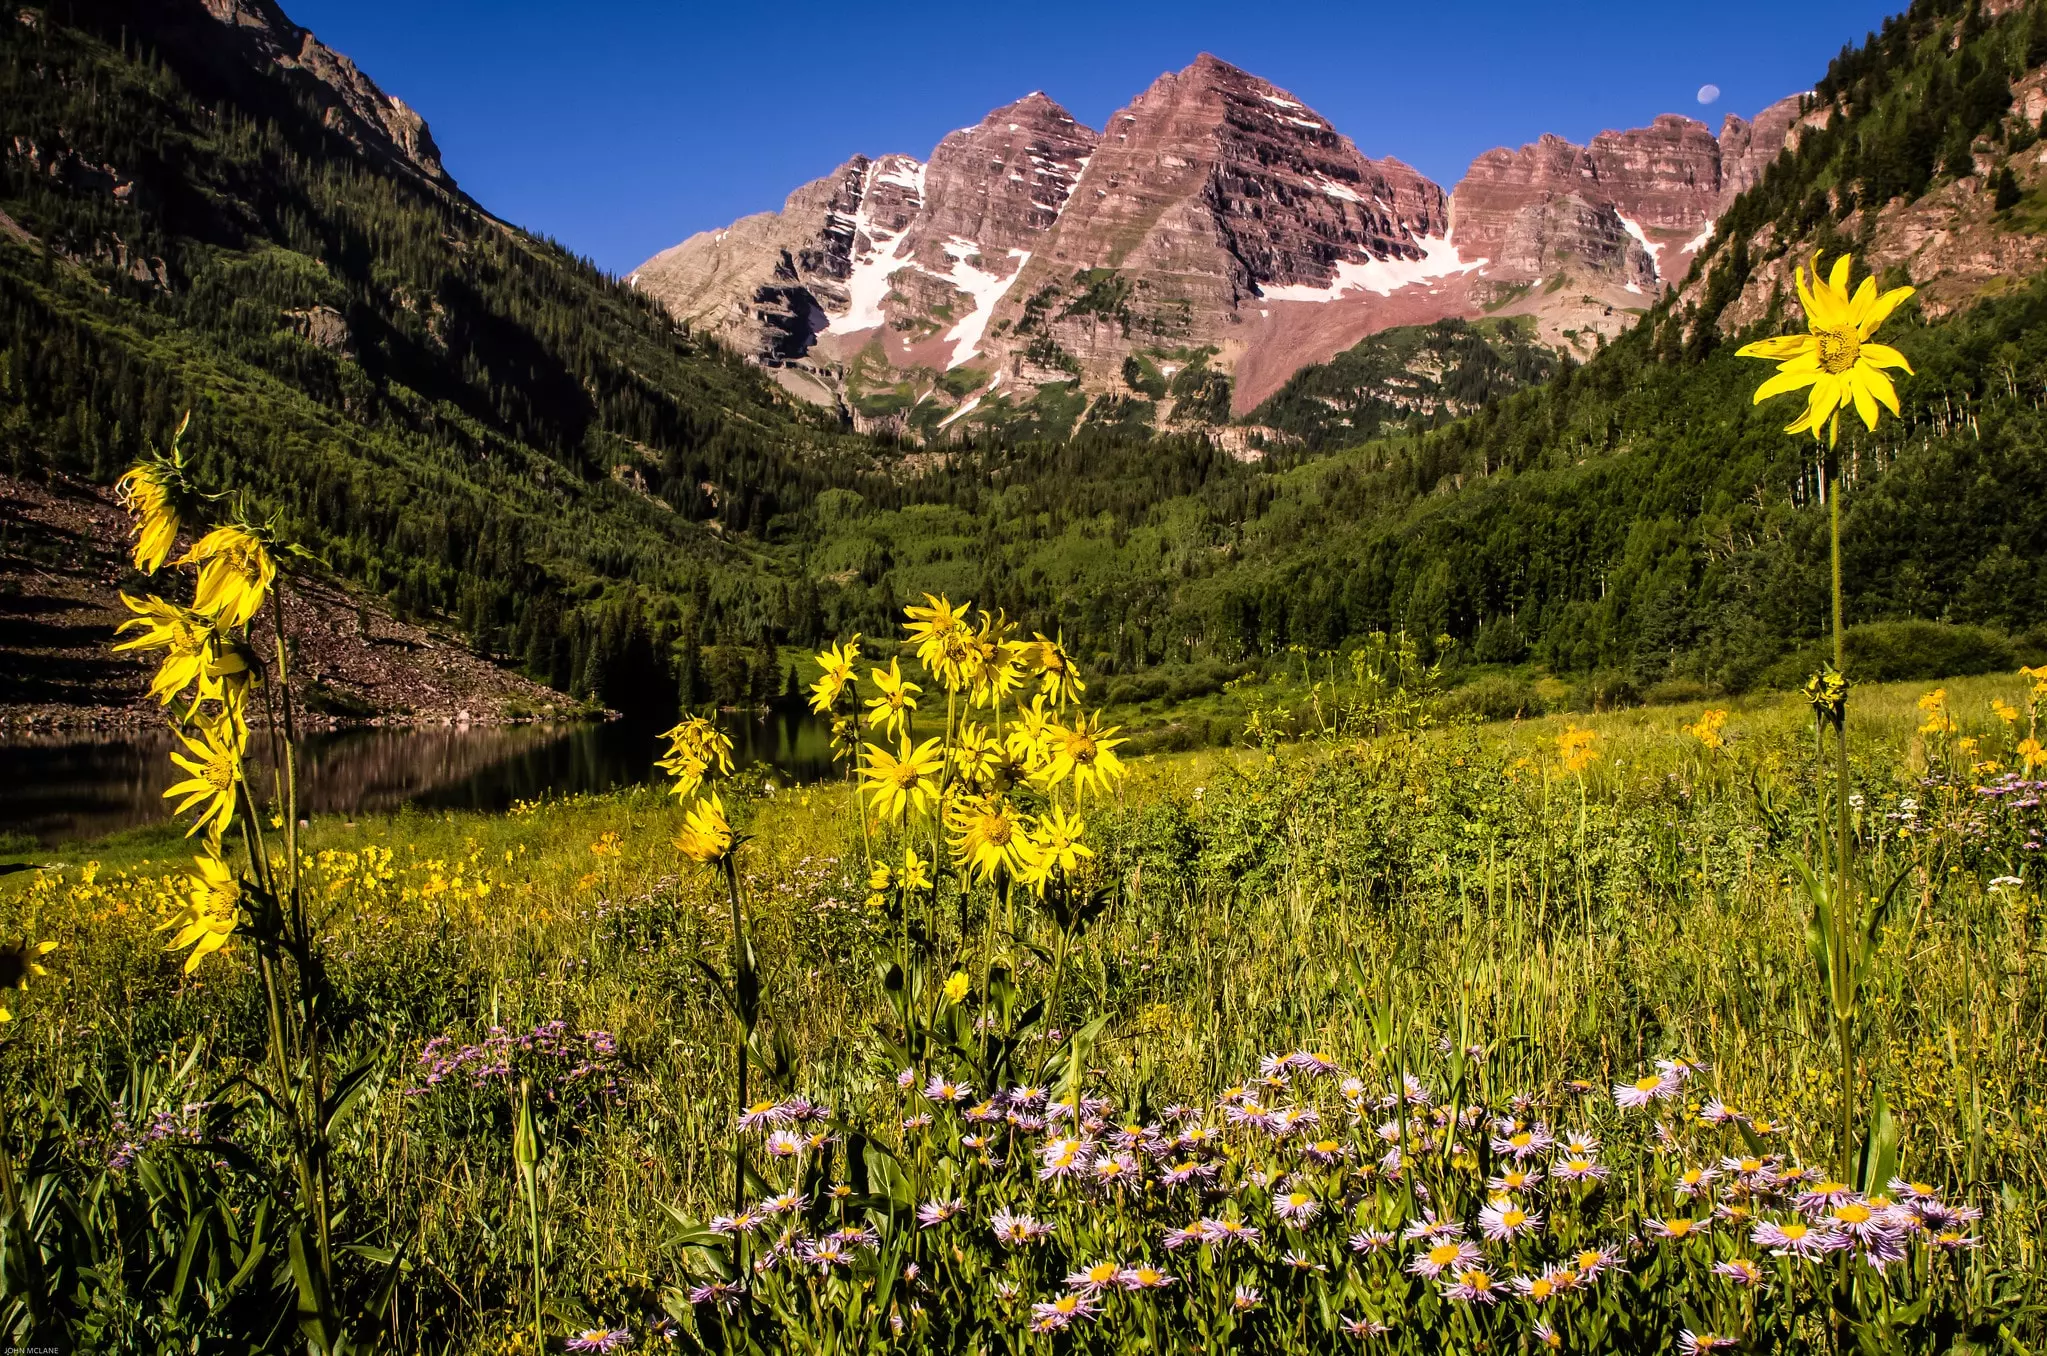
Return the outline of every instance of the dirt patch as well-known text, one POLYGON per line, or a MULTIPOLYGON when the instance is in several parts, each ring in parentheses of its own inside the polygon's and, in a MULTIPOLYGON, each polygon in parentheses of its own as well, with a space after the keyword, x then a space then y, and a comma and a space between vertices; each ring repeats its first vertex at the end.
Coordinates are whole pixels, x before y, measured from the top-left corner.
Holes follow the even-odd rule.
MULTIPOLYGON (((109 650, 115 627, 131 615, 119 600, 120 591, 155 591, 182 600, 187 577, 170 570, 149 581, 132 570, 126 557, 127 521, 108 490, 67 478, 32 481, 0 474, 0 727, 126 726, 153 723, 159 717, 145 690, 153 663, 109 650)), ((316 724, 489 724, 587 717, 589 708, 476 655, 453 633, 398 620, 377 599, 360 597, 331 579, 301 578, 286 593, 286 634, 294 656, 294 689, 316 724)), ((257 647, 270 652, 267 634, 257 647)))

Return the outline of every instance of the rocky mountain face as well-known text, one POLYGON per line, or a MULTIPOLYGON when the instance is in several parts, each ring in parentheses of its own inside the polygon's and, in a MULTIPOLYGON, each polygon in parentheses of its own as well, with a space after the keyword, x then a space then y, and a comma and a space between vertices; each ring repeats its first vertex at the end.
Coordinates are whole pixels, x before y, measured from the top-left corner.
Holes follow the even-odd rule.
POLYGON ((197 48, 210 49, 214 60, 273 68, 290 76, 297 92, 317 104, 328 127, 344 134, 375 159, 407 168, 429 181, 452 190, 454 183, 443 167, 437 147, 423 118, 400 100, 386 93, 348 57, 329 48, 291 20, 273 0, 199 0, 199 9, 188 18, 167 6, 161 21, 179 30, 197 48))
POLYGON ((630 279, 691 325, 718 333, 810 398, 842 402, 859 426, 938 440, 979 424, 1115 404, 1114 418, 1161 426, 1214 423, 1256 407, 1296 373, 1388 328, 1454 318, 1527 316, 1542 342, 1581 353, 1620 330, 1685 273, 1722 209, 1782 151, 1800 113, 1796 96, 1714 132, 1692 119, 1665 114, 1647 128, 1603 133, 1583 148, 1555 137, 1482 155, 1451 194, 1396 159, 1373 160, 1291 93, 1206 54, 1184 70, 1163 75, 1096 133, 1038 92, 946 138, 924 164, 901 155, 856 159, 792 194, 782 209, 698 235, 644 263, 630 279))

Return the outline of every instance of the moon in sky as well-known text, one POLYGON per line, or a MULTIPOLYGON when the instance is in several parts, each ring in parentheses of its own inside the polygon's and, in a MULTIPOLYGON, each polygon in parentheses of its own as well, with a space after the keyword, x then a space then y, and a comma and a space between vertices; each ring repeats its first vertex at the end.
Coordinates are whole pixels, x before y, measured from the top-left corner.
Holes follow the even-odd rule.
POLYGON ((1721 91, 1718 86, 1710 83, 1701 87, 1697 93, 1697 100, 1702 105, 1709 105, 1713 103, 1720 97, 1721 91))

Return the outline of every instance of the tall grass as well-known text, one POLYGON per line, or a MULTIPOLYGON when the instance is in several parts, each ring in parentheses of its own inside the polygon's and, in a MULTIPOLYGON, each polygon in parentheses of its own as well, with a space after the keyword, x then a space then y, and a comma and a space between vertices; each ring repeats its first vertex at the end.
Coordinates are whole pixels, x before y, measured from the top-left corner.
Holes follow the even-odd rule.
MULTIPOLYGON (((1057 1051, 1076 1027, 1092 1037, 1064 1066, 1071 1087, 1148 1120, 1172 1102, 1209 1105, 1273 1053, 1312 1049, 1382 1085, 1399 1068, 1500 1101, 1513 1090, 1557 1100, 1573 1078, 1607 1089, 1670 1057, 1706 1069, 1684 1091, 1691 1116, 1708 1096, 1787 1127, 1770 1145, 1799 1162, 1832 1163, 1840 1076, 1791 861, 1809 848, 1821 795, 1812 721, 1799 703, 1762 698, 1735 705, 1717 752, 1682 732, 1696 708, 1583 717, 1599 755, 1578 779, 1557 766, 1558 721, 1447 728, 1140 761, 1115 805, 1090 812, 1093 879, 1111 901, 1063 957, 1057 1051)), ((730 1204, 735 1072, 729 1018, 704 968, 722 964, 730 930, 723 878, 677 859, 673 803, 644 791, 527 804, 504 816, 418 814, 315 823, 301 837, 349 1054, 386 1053, 369 1096, 339 1130, 339 1195, 374 1213, 398 1274, 388 1339, 400 1350, 531 1350, 536 1282, 547 1333, 613 1327, 646 1342, 724 1341, 717 1305, 687 1298, 735 1259, 703 1224, 730 1204), (518 1135, 522 1082, 531 1086, 534 1126, 518 1135)), ((1988 677, 1947 684, 1954 735, 1921 735, 1920 686, 1858 690, 1852 730, 1858 838, 1877 876, 1903 878, 1869 985, 1858 1103, 1882 1093, 1905 1171, 1986 1212, 1941 1304, 1969 1317, 1940 1338, 2019 1350, 2043 1340, 2041 1239, 2047 1228, 2047 1029, 2038 980, 2042 923, 2037 808, 1977 793, 2019 737, 1990 713, 1991 697, 2025 706, 2019 679, 1988 677)), ((262 1055, 259 988, 242 956, 184 977, 157 933, 185 863, 167 838, 71 852, 62 865, 0 882, 0 933, 58 940, 0 1047, 0 1095, 25 1176, 158 1210, 178 1171, 220 1174, 230 1201, 283 1150, 229 1075, 262 1055)), ((863 1145, 900 1143, 913 1206, 953 1183, 898 1124, 921 1103, 896 1085, 904 1011, 883 982, 902 922, 868 903, 862 825, 841 789, 772 790, 757 774, 732 784, 727 801, 750 840, 738 862, 784 1096, 800 1093, 835 1113, 811 1188, 843 1175, 883 1217, 901 1211, 863 1145)), ((856 1297, 876 1326, 794 1308, 772 1328, 783 1342, 1027 1349, 1026 1313, 989 1308, 995 1272, 974 1281, 906 1221, 895 1267, 917 1262, 921 1282, 873 1272, 856 1297), (953 1294, 981 1296, 981 1314, 947 1312, 953 1294)), ((245 1323, 230 1276, 178 1278, 179 1230, 143 1238, 131 1215, 103 1226, 93 1329, 111 1349, 156 1349, 245 1323)), ((1176 1337, 1117 1310, 1073 1339, 1126 1349, 1324 1349, 1309 1290, 1268 1293, 1236 1328, 1190 1264, 1176 1337)), ((1061 929, 1021 898, 1000 950, 1021 1002, 1049 995, 1061 929)), ((915 1010, 938 1022, 937 980, 984 966, 981 921, 946 906, 915 1010)), ((1747 1335, 1761 1349, 1850 1340, 1820 1310, 1747 1335)), ((1414 1349, 1513 1349, 1506 1331, 1441 1318, 1414 1349)), ((1676 1313, 1604 1342, 1655 1351, 1709 1316, 1676 1313)), ((1421 1324, 1423 1311, 1368 1276, 1344 1281, 1345 1315, 1378 1296, 1421 1324)), ((1058 1279, 1018 1274, 1017 1306, 1051 1295, 1058 1279)), ((1083 1210, 1069 1227, 1114 1229, 1083 1210)))

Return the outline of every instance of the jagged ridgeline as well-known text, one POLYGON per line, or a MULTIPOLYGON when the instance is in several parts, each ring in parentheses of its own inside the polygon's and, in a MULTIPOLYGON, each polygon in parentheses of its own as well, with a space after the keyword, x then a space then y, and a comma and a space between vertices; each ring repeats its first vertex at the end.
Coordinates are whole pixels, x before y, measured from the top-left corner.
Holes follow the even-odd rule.
MULTIPOLYGON (((2007 657, 2047 603, 2047 432, 2038 406, 2047 377, 2047 168, 2040 163, 2047 29, 2041 6, 1922 2, 1837 60, 1812 94, 1778 111, 1786 152, 1751 175, 1706 236, 1676 226, 1615 256, 1645 319, 1570 341, 1524 328, 1505 292, 1455 323, 1387 330, 1272 385, 1256 411, 1232 416, 1233 387, 1204 346, 1105 355, 1108 397, 1050 380, 1016 394, 1010 420, 922 452, 846 433, 847 411, 808 405, 583 262, 493 219, 453 185, 419 121, 265 3, 10 9, 0 35, 9 141, 0 172, 0 433, 17 473, 53 468, 107 479, 191 406, 202 475, 243 486, 345 573, 410 609, 452 618, 485 649, 567 689, 622 705, 677 691, 733 700, 781 685, 773 647, 886 628, 900 598, 948 591, 1067 635, 1084 662, 1111 679, 1154 668, 1167 691, 1289 645, 1334 646, 1378 630, 1456 639, 1458 656, 1632 685, 1795 681, 1826 614, 1825 546, 1812 447, 1782 435, 1791 412, 1750 407, 1759 370, 1732 354, 1737 339, 1790 326, 1789 268, 1815 248, 1840 249, 1921 295, 1887 328, 1918 369, 1885 433, 1844 439, 1850 620, 1974 622, 2007 657), (1153 436, 1165 404, 1279 434, 1260 463, 1213 428, 1153 436), (1690 275, 1659 299, 1660 263, 1690 257, 1690 275)), ((909 169, 875 161, 862 181, 908 192, 909 169)), ((1601 324, 1630 318, 1594 295, 1601 324)))
POLYGON ((561 248, 497 221, 458 190, 419 119, 267 3, 69 1, 59 6, 0 5, 0 105, 9 136, 0 171, 0 442, 15 473, 53 469, 106 481, 193 410, 192 448, 203 482, 247 488, 286 533, 406 611, 455 618, 483 651, 510 658, 555 685, 622 703, 668 682, 677 637, 754 645, 787 595, 762 587, 757 543, 775 520, 830 484, 862 484, 868 448, 779 393, 723 348, 690 337, 651 304, 561 248))

